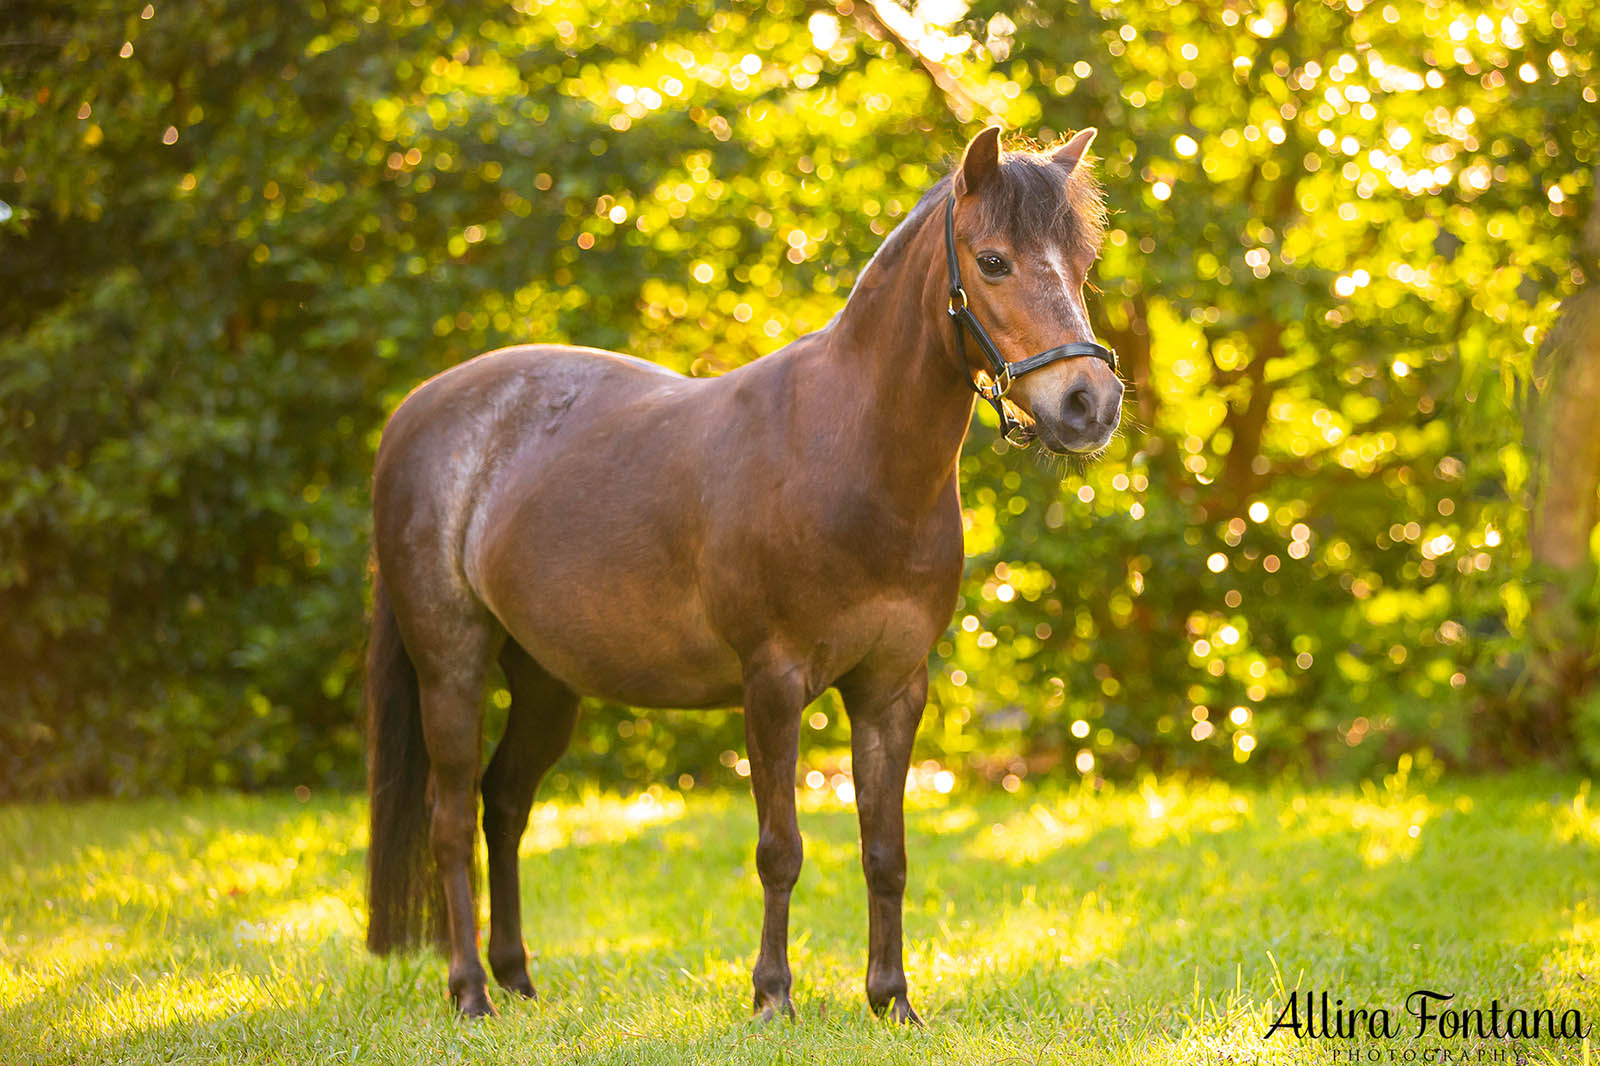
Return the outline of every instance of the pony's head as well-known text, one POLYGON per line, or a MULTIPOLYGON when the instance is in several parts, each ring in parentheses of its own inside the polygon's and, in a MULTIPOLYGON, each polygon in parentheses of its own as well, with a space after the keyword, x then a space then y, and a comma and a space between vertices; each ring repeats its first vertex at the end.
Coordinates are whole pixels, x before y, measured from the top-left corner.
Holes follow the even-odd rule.
MULTIPOLYGON (((969 309, 1006 361, 1014 363, 1065 344, 1095 341, 1082 296, 1087 275, 1097 257, 1105 223, 1104 203, 1083 159, 1096 131, 1084 129, 1052 151, 1000 151, 998 127, 989 127, 971 140, 950 183, 954 198, 954 248, 969 309)), ((1039 441, 1053 453, 1091 454, 1106 446, 1118 426, 1124 387, 1111 366, 1097 357, 1061 358, 1013 380, 1005 398, 1025 415, 1039 441)), ((971 372, 988 372, 989 364, 976 344, 965 345, 971 372)))

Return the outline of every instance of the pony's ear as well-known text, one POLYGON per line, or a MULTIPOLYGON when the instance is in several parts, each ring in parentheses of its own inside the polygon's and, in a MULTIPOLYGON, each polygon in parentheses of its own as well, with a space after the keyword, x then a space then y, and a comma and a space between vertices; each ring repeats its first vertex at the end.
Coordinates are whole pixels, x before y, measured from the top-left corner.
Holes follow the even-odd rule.
POLYGON ((979 191, 998 169, 1000 127, 991 125, 974 136, 965 149, 960 169, 955 180, 955 190, 958 196, 972 195, 979 191))
POLYGON ((1053 154, 1054 161, 1066 167, 1069 173, 1076 169, 1097 134, 1097 129, 1090 127, 1079 131, 1075 134, 1053 154))

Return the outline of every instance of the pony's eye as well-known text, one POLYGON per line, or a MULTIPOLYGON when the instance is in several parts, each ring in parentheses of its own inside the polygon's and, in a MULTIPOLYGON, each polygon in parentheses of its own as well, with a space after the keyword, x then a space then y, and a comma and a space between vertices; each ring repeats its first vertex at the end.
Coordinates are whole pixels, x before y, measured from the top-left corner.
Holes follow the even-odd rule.
POLYGON ((981 253, 976 258, 979 268, 986 276, 994 278, 1002 277, 1010 273, 1010 266, 1004 258, 994 253, 981 253))

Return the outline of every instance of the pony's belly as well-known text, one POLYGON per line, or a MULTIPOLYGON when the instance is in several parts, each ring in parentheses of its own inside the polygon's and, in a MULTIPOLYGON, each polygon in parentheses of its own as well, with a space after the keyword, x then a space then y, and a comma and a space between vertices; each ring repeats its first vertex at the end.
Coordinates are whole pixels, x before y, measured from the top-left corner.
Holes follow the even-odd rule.
POLYGON ((534 655, 548 671, 581 694, 635 707, 688 708, 728 707, 741 705, 743 697, 742 677, 737 658, 729 654, 726 661, 642 653, 634 648, 613 648, 597 649, 590 647, 578 654, 548 648, 543 656, 534 655))
POLYGON ((549 673, 580 694, 634 706, 690 708, 739 705, 743 697, 742 670, 738 656, 712 632, 688 597, 661 589, 653 603, 631 603, 622 609, 590 590, 578 600, 552 596, 550 601, 569 605, 555 617, 511 611, 500 617, 510 636, 549 673))

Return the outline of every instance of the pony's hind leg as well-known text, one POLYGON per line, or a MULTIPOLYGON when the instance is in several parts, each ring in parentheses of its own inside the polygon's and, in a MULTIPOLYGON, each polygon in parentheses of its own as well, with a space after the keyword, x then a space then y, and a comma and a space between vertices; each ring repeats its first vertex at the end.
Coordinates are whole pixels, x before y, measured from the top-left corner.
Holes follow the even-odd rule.
POLYGON ((490 899, 490 931, 488 953, 491 970, 501 986, 526 997, 534 997, 522 935, 518 860, 519 848, 539 781, 567 749, 578 714, 579 696, 551 676, 511 640, 506 641, 500 657, 512 698, 505 734, 497 746, 483 780, 483 826, 487 844, 490 899))
POLYGON ((482 745, 483 694, 487 670, 502 634, 487 618, 458 626, 430 625, 434 641, 417 641, 427 651, 417 659, 423 733, 430 763, 428 790, 431 803, 430 844, 447 903, 445 930, 449 951, 449 990, 459 1011, 472 1018, 494 1013, 487 995, 485 972, 478 956, 473 869, 482 745))

